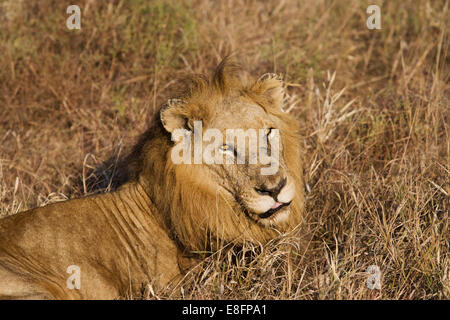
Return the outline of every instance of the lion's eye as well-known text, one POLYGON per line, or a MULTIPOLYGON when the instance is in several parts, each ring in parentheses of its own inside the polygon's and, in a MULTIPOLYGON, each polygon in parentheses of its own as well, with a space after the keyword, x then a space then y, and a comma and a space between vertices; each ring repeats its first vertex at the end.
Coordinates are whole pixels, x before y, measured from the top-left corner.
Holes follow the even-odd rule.
POLYGON ((269 128, 267 129, 266 130, 266 134, 268 138, 273 138, 274 134, 275 136, 275 130, 273 128, 269 128))
POLYGON ((230 146, 226 144, 223 145, 219 147, 220 151, 225 152, 233 152, 233 148, 230 146))

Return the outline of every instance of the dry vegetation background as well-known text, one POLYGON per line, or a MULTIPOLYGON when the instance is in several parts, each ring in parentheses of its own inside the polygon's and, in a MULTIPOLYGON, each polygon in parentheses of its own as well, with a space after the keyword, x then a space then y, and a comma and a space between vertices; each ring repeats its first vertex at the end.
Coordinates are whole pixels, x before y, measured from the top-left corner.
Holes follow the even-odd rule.
POLYGON ((143 298, 294 299, 448 299, 450 294, 449 243, 450 148, 449 85, 449 18, 448 1, 252 1, 152 1, 148 0, 120 1, 0 0, 0 216, 53 202, 111 189, 120 173, 115 166, 146 126, 153 111, 178 89, 176 79, 188 73, 207 73, 228 53, 237 52, 247 70, 256 75, 268 72, 282 73, 288 84, 291 111, 300 121, 304 138, 305 177, 308 183, 307 207, 312 235, 306 255, 300 247, 301 231, 282 237, 264 246, 245 245, 244 251, 253 251, 251 255, 224 249, 211 256, 189 273, 182 284, 174 288, 159 289, 148 286, 143 298), (82 11, 82 29, 71 31, 66 28, 66 7, 71 4, 78 4, 82 11), (382 30, 368 30, 366 8, 370 3, 381 6, 382 30), (379 265, 382 274, 380 290, 369 290, 365 285, 368 265, 379 265))

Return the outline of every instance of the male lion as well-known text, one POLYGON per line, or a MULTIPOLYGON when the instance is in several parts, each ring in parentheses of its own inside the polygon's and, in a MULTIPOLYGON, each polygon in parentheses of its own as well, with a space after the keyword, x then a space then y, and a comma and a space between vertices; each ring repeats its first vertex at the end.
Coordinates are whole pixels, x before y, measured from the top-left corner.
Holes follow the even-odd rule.
MULTIPOLYGON (((180 279, 193 251, 213 250, 230 241, 262 243, 292 229, 303 221, 304 193, 300 155, 300 141, 296 119, 283 111, 283 83, 276 75, 267 74, 256 80, 240 77, 238 70, 229 63, 221 62, 211 80, 201 77, 193 78, 191 87, 181 99, 171 99, 163 106, 149 128, 128 158, 130 167, 134 173, 131 179, 114 192, 53 204, 0 219, 0 298, 19 299, 112 299, 137 295, 146 283, 161 287, 180 279), (214 128, 225 134, 226 129, 261 129, 269 137, 275 128, 279 134, 279 154, 277 159, 278 171, 270 175, 261 175, 262 164, 243 163, 177 164, 173 162, 171 150, 176 146, 171 134, 177 129, 192 131, 194 121, 202 121, 203 130, 214 128), (80 286, 73 288, 70 277, 73 270, 80 272, 80 286)), ((239 157, 233 144, 226 144, 214 151, 232 157, 239 157)))

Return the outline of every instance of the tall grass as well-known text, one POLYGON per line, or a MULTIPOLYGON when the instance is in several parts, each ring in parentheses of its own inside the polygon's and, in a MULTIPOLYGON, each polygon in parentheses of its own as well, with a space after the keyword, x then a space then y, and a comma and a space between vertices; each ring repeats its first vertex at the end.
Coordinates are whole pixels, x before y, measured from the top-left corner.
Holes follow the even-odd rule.
POLYGON ((449 243, 450 146, 449 113, 448 1, 310 1, 242 0, 232 1, 103 1, 87 0, 74 2, 82 9, 82 29, 69 31, 65 26, 66 4, 57 0, 27 1, 2 0, 0 6, 0 213, 5 215, 36 206, 110 189, 120 170, 115 166, 146 126, 156 108, 180 88, 176 79, 188 73, 207 73, 226 54, 235 52, 247 70, 257 75, 267 72, 283 73, 290 96, 288 110, 297 116, 302 128, 310 237, 306 243, 303 229, 276 239, 264 246, 249 244, 235 250, 227 247, 207 258, 188 273, 181 285, 158 290, 149 286, 143 298, 298 299, 448 299, 450 294, 449 243), (382 30, 366 29, 367 5, 381 5, 382 30), (375 264, 381 269, 381 289, 368 290, 366 269, 375 264), (110 167, 101 166, 107 159, 113 159, 110 167))

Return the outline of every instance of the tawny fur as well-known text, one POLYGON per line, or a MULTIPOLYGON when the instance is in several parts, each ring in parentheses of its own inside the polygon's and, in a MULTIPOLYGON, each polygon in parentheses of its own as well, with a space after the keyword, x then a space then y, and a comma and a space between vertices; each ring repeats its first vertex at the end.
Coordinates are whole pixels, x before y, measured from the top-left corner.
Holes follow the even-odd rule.
POLYGON ((232 64, 223 61, 210 81, 203 77, 192 78, 190 90, 182 97, 183 104, 162 110, 127 159, 134 177, 115 192, 57 203, 0 219, 0 298, 87 299, 111 299, 138 295, 147 282, 160 287, 176 282, 186 270, 192 251, 214 250, 230 241, 264 243, 280 234, 291 230, 302 222, 304 203, 301 158, 297 123, 291 115, 282 112, 283 96, 283 82, 276 77, 266 76, 257 80, 243 79, 232 64), (255 174, 260 166, 240 168, 237 164, 224 166, 173 164, 169 155, 173 146, 169 128, 180 125, 190 128, 193 120, 202 120, 205 127, 234 128, 261 128, 269 123, 279 129, 283 148, 280 174, 263 178, 255 174), (288 176, 296 191, 282 221, 269 222, 246 211, 245 206, 261 199, 254 191, 256 184, 274 185, 283 176, 288 176), (66 272, 70 265, 77 265, 81 271, 81 286, 79 290, 67 288, 66 280, 71 275, 66 272))

